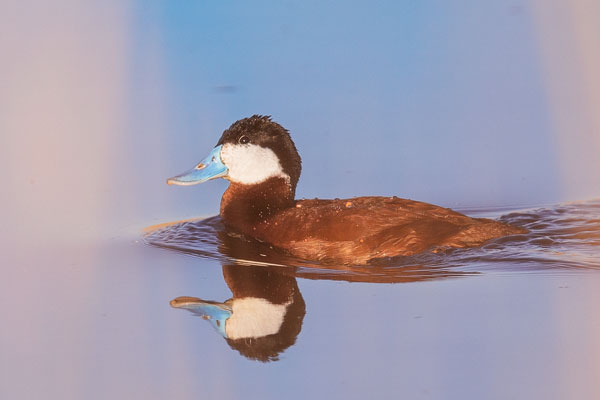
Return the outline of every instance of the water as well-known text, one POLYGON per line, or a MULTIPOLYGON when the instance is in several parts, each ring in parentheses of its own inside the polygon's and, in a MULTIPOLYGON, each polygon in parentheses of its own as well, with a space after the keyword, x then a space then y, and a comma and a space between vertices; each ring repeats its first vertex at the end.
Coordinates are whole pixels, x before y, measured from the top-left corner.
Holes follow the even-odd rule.
POLYGON ((316 265, 293 259, 225 232, 217 217, 154 228, 150 233, 124 234, 91 243, 58 244, 39 241, 3 253, 6 260, 2 293, 3 329, 0 333, 2 348, 2 398, 250 398, 361 397, 458 398, 598 398, 600 318, 596 309, 600 300, 599 201, 593 201, 513 211, 503 209, 467 210, 470 215, 495 217, 531 229, 529 234, 494 241, 483 247, 387 261, 370 267, 316 265), (249 295, 273 302, 291 298, 281 331, 262 343, 227 340, 206 321, 169 304, 174 299, 187 296, 220 302, 249 295))
POLYGON ((217 217, 168 225, 88 243, 31 242, 7 252, 2 293, 3 329, 0 333, 2 348, 2 398, 197 398, 252 399, 324 397, 347 398, 379 397, 438 398, 598 398, 600 369, 600 318, 596 309, 600 301, 599 201, 592 201, 521 210, 489 209, 466 210, 470 215, 495 217, 530 229, 530 234, 496 240, 478 249, 455 250, 381 262, 373 266, 318 265, 287 257, 270 248, 227 233, 217 217), (285 304, 285 309, 251 305, 245 319, 270 321, 266 339, 224 338, 209 322, 176 307, 182 307, 182 295, 204 300, 230 304, 250 296, 271 304, 285 304))

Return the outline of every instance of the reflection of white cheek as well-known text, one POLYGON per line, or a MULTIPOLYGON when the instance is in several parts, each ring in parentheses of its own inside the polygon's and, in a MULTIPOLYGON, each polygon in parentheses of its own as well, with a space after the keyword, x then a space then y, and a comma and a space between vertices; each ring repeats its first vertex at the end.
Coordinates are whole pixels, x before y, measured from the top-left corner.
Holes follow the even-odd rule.
POLYGON ((289 180, 289 176, 284 173, 278 158, 274 152, 270 149, 251 144, 224 144, 221 150, 221 159, 228 169, 228 177, 230 181, 245 184, 253 184, 260 183, 272 177, 282 177, 289 180))
POLYGON ((267 336, 278 332, 283 322, 288 306, 291 302, 284 304, 273 304, 262 298, 244 298, 240 299, 234 299, 232 303, 232 315, 226 320, 226 331, 227 337, 234 340, 244 338, 257 338, 267 336))

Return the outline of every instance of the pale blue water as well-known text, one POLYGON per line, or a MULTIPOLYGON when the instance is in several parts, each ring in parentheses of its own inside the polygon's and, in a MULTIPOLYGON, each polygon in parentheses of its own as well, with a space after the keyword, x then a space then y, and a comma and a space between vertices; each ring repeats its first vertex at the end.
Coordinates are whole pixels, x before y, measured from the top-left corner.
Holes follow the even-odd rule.
POLYGON ((299 399, 309 397, 374 398, 596 398, 599 394, 600 318, 596 308, 600 301, 599 202, 584 202, 519 211, 491 210, 471 212, 480 216, 503 214, 502 220, 530 228, 531 234, 493 241, 480 249, 456 250, 382 263, 372 267, 344 267, 318 266, 268 253, 237 237, 223 239, 221 224, 215 219, 184 223, 153 231, 149 236, 124 234, 90 244, 74 243, 60 245, 38 242, 5 253, 3 289, 0 293, 4 328, 0 333, 2 348, 0 397, 5 398, 144 398, 299 399), (249 348, 232 347, 207 321, 170 306, 169 301, 182 295, 223 302, 233 296, 225 280, 271 285, 266 293, 292 287, 294 319, 279 347, 266 358, 249 348))

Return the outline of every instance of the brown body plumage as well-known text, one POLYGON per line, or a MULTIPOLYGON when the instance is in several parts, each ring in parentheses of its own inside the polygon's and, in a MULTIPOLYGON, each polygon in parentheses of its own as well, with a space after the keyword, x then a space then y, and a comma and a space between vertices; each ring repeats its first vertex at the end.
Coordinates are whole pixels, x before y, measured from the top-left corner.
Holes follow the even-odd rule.
POLYGON ((331 262, 363 264, 377 258, 413 255, 425 251, 448 247, 469 247, 478 246, 494 238, 513 234, 524 233, 524 229, 483 218, 471 218, 449 209, 421 202, 393 197, 363 197, 348 199, 322 200, 294 200, 285 196, 287 184, 284 180, 276 178, 259 185, 249 186, 232 184, 223 196, 221 204, 221 215, 226 225, 238 231, 286 250, 291 254, 301 258, 331 262))

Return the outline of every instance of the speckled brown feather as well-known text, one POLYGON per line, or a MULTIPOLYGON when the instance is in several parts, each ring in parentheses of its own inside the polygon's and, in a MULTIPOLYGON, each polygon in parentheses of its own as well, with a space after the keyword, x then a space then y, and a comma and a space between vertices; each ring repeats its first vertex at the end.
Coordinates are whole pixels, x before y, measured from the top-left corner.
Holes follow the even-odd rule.
POLYGON ((525 230, 487 219, 475 219, 451 210, 426 203, 394 197, 364 197, 340 200, 306 200, 294 201, 290 198, 289 183, 278 177, 258 185, 246 186, 233 183, 222 197, 221 215, 225 223, 236 230, 286 250, 297 257, 328 262, 338 262, 350 264, 365 264, 376 258, 412 255, 441 247, 468 247, 477 246, 497 237, 525 232, 525 230))

